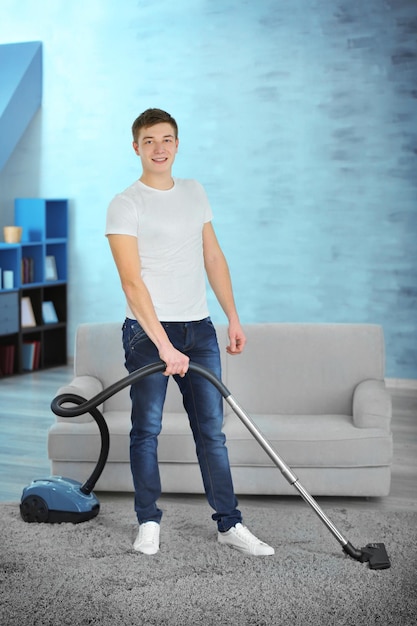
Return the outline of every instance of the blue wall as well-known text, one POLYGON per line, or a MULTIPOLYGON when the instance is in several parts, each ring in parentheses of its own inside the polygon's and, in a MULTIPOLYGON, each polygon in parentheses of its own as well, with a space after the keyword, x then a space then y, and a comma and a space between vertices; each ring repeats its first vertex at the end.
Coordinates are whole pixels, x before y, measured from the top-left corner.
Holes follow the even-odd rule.
MULTIPOLYGON (((215 226, 230 264, 242 321, 376 322, 384 326, 387 349, 387 377, 417 379, 417 4, 411 1, 381 0, 190 0, 122 3, 111 0, 43 0, 3 0, 0 9, 0 42, 43 40, 44 84, 43 106, 0 175, 1 225, 10 221, 15 196, 69 197, 71 201, 70 292, 70 351, 76 324, 86 321, 123 319, 123 297, 103 233, 106 206, 114 194, 132 182, 139 174, 139 162, 130 146, 130 126, 135 116, 150 105, 165 108, 176 117, 180 127, 180 147, 175 174, 197 178, 206 186, 215 214, 215 226)), ((225 319, 211 297, 213 319, 225 319)))

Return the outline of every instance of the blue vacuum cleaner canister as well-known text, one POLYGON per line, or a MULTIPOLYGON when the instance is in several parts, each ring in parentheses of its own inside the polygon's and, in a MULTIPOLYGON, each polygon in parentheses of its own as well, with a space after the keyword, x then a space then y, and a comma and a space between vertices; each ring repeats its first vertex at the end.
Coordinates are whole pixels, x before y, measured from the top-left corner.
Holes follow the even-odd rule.
POLYGON ((55 523, 68 522, 77 523, 87 521, 98 515, 100 508, 100 504, 94 493, 85 493, 81 490, 82 484, 75 480, 58 476, 51 476, 46 478, 36 479, 29 485, 23 489, 20 507, 21 518, 26 522, 44 522, 55 523))

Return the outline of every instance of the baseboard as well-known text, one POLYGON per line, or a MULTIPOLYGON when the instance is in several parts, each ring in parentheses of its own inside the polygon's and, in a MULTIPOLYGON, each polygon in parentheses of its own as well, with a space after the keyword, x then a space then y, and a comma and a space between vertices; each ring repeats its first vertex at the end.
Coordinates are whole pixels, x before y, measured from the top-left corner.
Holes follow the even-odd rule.
POLYGON ((417 379, 402 379, 386 378, 385 383, 388 389, 393 389, 408 390, 417 391, 417 379))

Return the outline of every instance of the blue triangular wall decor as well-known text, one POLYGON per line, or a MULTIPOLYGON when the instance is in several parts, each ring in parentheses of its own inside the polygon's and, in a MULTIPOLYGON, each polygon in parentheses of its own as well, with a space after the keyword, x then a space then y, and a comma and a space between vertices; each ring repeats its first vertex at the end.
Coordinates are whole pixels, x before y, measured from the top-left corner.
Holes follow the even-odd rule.
POLYGON ((0 170, 4 167, 31 120, 41 105, 42 97, 42 42, 23 42, 23 43, 0 44, 0 170))

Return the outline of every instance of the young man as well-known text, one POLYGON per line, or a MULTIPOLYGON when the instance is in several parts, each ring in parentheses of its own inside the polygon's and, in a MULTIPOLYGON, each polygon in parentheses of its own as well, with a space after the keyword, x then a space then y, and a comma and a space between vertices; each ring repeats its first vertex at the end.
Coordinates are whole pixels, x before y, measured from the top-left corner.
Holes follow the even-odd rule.
POLYGON ((212 517, 218 524, 218 541, 248 554, 261 555, 274 555, 274 549, 259 540, 244 526, 234 493, 223 427, 222 395, 201 375, 188 371, 189 359, 208 368, 221 379, 220 358, 216 334, 207 309, 205 281, 205 271, 212 288, 228 319, 229 354, 236 355, 242 352, 246 341, 235 306, 228 266, 211 224, 212 214, 206 195, 200 184, 193 180, 172 178, 172 168, 179 144, 177 123, 169 114, 159 109, 148 109, 137 118, 132 126, 133 148, 141 160, 142 172, 140 179, 114 198, 108 208, 106 232, 127 301, 127 315, 122 329, 127 370, 131 372, 160 359, 166 363, 166 371, 145 377, 131 387, 132 411, 132 427, 130 437, 130 455, 135 494, 135 509, 139 524, 139 531, 133 549, 146 554, 155 554, 159 549, 160 524, 162 513, 157 504, 161 491, 157 454, 157 438, 160 433, 168 376, 174 377, 181 391, 196 445, 196 450, 208 502, 215 512, 212 517))

